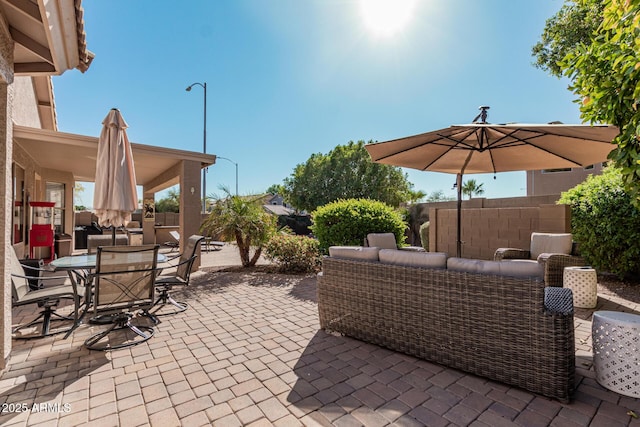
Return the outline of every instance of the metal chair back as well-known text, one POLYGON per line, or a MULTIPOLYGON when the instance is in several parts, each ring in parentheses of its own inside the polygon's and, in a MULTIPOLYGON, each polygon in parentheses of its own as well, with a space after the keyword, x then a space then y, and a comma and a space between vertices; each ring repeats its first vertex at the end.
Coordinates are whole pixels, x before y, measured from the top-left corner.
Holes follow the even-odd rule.
POLYGON ((179 262, 176 273, 176 276, 188 283, 193 264, 197 255, 197 250, 200 246, 200 244, 205 237, 198 235, 191 235, 186 242, 186 246, 180 257, 179 262))
POLYGON ((157 257, 159 245, 144 245, 140 246, 104 246, 98 247, 96 269, 94 276, 95 292, 94 307, 96 312, 115 311, 122 311, 133 308, 141 308, 150 307, 154 301, 154 286, 157 270, 157 257))

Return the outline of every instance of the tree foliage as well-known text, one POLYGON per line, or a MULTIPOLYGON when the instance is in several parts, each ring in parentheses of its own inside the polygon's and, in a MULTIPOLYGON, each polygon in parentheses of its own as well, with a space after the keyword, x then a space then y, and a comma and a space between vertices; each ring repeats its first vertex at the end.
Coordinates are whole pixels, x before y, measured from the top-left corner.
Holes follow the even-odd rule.
POLYGON ((463 183, 462 188, 462 194, 467 195, 470 199, 474 196, 485 194, 484 193, 483 183, 477 183, 475 179, 470 179, 463 183))
POLYGON ((571 225, 574 238, 579 244, 581 255, 596 269, 613 273, 621 277, 640 272, 640 210, 635 207, 629 194, 624 190, 622 176, 619 169, 607 167, 600 176, 591 176, 584 182, 563 194, 559 202, 570 205, 572 209, 571 225))
POLYGON ((609 156, 621 170, 624 185, 635 204, 640 204, 640 93, 640 0, 603 0, 604 7, 602 24, 596 32, 590 44, 582 44, 573 52, 569 52, 560 64, 566 76, 572 80, 571 90, 580 97, 581 118, 592 123, 607 123, 615 125, 620 129, 620 133, 614 141, 618 146, 609 156))
POLYGON ((179 213, 180 204, 179 197, 180 195, 178 191, 174 189, 170 189, 168 193, 167 197, 158 200, 155 204, 155 211, 159 213, 168 212, 179 213))
POLYGON ((557 77, 563 76, 563 70, 560 64, 566 55, 575 51, 581 45, 587 45, 591 43, 595 32, 602 22, 603 10, 603 0, 579 0, 575 1, 567 0, 557 14, 547 20, 540 41, 533 46, 531 55, 535 57, 535 66, 557 77))
POLYGON ((284 183, 287 199, 293 206, 300 210, 312 211, 321 206, 339 199, 358 198, 374 198, 395 207, 406 201, 425 196, 420 192, 412 192, 412 184, 407 180, 407 176, 397 167, 372 162, 364 146, 364 141, 354 142, 352 141, 345 145, 339 145, 327 154, 316 153, 309 158, 306 163, 297 165, 290 177, 285 179, 284 183))
POLYGON ((211 212, 201 226, 201 231, 217 236, 226 241, 235 240, 239 251, 242 265, 246 267, 255 265, 261 255, 263 245, 267 243, 276 231, 276 217, 266 212, 262 206, 262 198, 254 198, 232 195, 225 188, 225 197, 217 200, 212 205, 211 212))

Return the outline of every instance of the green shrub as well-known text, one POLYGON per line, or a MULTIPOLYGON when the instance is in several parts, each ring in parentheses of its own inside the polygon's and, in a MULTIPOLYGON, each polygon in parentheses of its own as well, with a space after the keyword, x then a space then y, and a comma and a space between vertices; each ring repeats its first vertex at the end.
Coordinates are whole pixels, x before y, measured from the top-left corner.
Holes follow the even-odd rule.
POLYGON ((285 234, 280 234, 272 237, 265 246, 265 257, 278 265, 280 271, 285 272, 313 272, 318 270, 321 264, 319 246, 319 242, 315 239, 304 236, 300 236, 285 234))
POLYGON ((620 277, 640 273, 640 210, 634 207, 630 195, 625 192, 621 173, 619 169, 609 167, 604 170, 602 175, 589 177, 586 181, 563 194, 559 202, 570 205, 572 209, 571 225, 575 241, 579 243, 580 253, 596 269, 613 273, 620 277))
POLYGON ((334 202, 317 208, 312 214, 313 224, 311 228, 314 234, 319 240, 321 251, 326 252, 330 246, 339 245, 362 245, 365 237, 370 233, 391 232, 396 236, 396 240, 400 245, 404 244, 405 238, 404 232, 407 226, 403 219, 402 215, 391 207, 381 202, 367 199, 348 199, 334 202))
POLYGON ((424 251, 429 251, 429 227, 430 223, 431 222, 427 221, 421 225, 419 230, 421 242, 422 247, 426 250, 424 251))

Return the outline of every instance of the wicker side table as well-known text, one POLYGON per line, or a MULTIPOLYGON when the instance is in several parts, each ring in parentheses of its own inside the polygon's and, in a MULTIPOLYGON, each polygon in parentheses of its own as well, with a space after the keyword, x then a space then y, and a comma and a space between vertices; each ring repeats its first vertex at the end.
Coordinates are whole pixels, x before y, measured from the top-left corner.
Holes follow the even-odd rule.
POLYGON ((569 288, 572 290, 574 297, 574 306, 578 308, 595 308, 597 304, 597 274, 595 269, 588 267, 565 267, 563 274, 563 287, 569 288))
POLYGON ((628 313, 608 311, 598 311, 593 314, 592 331, 594 365, 597 382, 607 389, 623 395, 636 398, 640 397, 640 316, 628 313))

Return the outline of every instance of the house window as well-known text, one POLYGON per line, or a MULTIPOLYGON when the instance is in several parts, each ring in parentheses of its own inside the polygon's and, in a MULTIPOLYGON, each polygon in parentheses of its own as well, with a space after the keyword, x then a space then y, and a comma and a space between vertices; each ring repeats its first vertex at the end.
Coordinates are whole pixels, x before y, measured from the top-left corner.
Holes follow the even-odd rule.
POLYGON ((542 170, 542 173, 552 173, 565 172, 569 172, 573 169, 569 168, 557 168, 555 169, 546 169, 542 170))
POLYGON ((64 233, 65 204, 65 185, 61 183, 47 182, 46 185, 46 201, 55 202, 53 222, 56 234, 60 234, 64 233))
POLYGON ((594 169, 594 165, 591 165, 584 167, 584 170, 589 170, 594 169))

